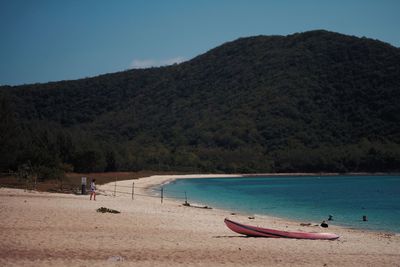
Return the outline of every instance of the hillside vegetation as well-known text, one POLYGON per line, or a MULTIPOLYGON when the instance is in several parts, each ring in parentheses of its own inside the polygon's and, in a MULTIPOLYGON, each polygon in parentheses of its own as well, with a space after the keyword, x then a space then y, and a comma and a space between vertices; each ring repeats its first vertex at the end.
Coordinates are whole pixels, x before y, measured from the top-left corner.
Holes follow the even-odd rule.
POLYGON ((74 170, 78 172, 140 170, 208 172, 323 172, 400 171, 400 49, 379 41, 319 30, 285 36, 259 36, 239 39, 222 45, 187 62, 166 67, 132 70, 85 79, 9 87, 1 87, 0 111, 1 121, 1 170, 32 169, 44 177, 60 174, 64 170, 74 170))

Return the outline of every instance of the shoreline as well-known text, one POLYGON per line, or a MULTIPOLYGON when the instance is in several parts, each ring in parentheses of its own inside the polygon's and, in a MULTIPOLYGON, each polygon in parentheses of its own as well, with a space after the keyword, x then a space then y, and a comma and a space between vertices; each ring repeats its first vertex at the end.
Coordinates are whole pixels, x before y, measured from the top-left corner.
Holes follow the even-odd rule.
MULTIPOLYGON (((305 176, 322 176, 326 177, 340 175, 336 173, 325 173, 325 175, 320 175, 316 173, 292 173, 288 174, 256 174, 252 175, 242 174, 194 174, 172 175, 154 175, 133 180, 125 180, 129 182, 138 182, 137 184, 142 187, 140 189, 140 194, 149 194, 150 189, 156 187, 166 185, 178 179, 183 179, 226 178, 235 178, 250 177, 254 178, 259 177, 275 177, 298 176, 300 177, 305 176)), ((298 220, 286 217, 282 217, 266 214, 255 214, 235 211, 218 207, 214 209, 227 213, 231 213, 240 214, 247 217, 255 216, 284 221, 300 224, 301 223, 309 223, 302 220, 298 220)), ((357 231, 365 231, 378 234, 386 234, 400 236, 400 232, 385 230, 363 228, 359 228, 335 224, 331 222, 329 225, 330 226, 357 231)), ((167 199, 177 204, 183 204, 178 199, 168 198, 167 199)), ((353 176, 363 176, 361 175, 373 176, 370 174, 354 173, 353 176)), ((190 203, 196 206, 206 204, 205 203, 198 203, 190 203)), ((321 222, 310 221, 311 223, 319 225, 321 222)), ((378 174, 375 176, 384 175, 382 174, 378 174)), ((114 185, 114 183, 110 183, 108 184, 114 185)), ((346 174, 350 176, 352 174, 346 174)))
MULTIPOLYGON (((193 174, 159 175, 155 175, 133 179, 127 181, 138 181, 143 182, 140 180, 146 179, 145 186, 151 187, 151 186, 167 184, 175 180, 180 179, 192 179, 215 178, 239 178, 250 177, 254 178, 271 177, 287 177, 294 176, 292 177, 317 176, 315 177, 322 176, 320 177, 341 176, 400 176, 400 173, 259 173, 255 174, 193 174), (151 181, 150 184, 146 183, 148 181, 152 179, 157 181, 151 181)), ((107 184, 112 184, 112 182, 107 184)))
MULTIPOLYGON (((0 233, 2 237, 0 241, 0 266, 145 266, 278 266, 399 266, 400 258, 400 236, 396 235, 349 229, 333 226, 326 229, 316 226, 303 226, 296 222, 273 217, 257 216, 250 220, 247 215, 239 214, 234 215, 225 210, 213 209, 201 209, 186 207, 179 202, 167 199, 161 204, 160 199, 144 194, 148 187, 178 176, 167 175, 121 181, 117 182, 127 193, 114 196, 108 192, 114 189, 114 183, 99 186, 100 193, 97 197, 97 201, 89 201, 89 195, 79 195, 30 191, 19 189, 0 188, 0 233), (226 217, 241 223, 289 231, 320 232, 331 232, 340 235, 339 239, 334 241, 304 240, 280 238, 254 238, 241 236, 228 229, 223 222, 226 217), (121 214, 101 213, 95 211, 101 207, 118 210, 121 214), (133 182, 138 195, 131 199, 131 189, 133 182)), ((179 179, 188 177, 179 175, 179 179)))

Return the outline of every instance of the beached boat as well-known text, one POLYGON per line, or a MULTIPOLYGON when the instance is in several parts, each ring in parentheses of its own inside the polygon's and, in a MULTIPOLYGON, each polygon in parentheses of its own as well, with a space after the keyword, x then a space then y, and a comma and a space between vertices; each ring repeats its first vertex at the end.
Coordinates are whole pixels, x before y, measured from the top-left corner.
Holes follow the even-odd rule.
POLYGON ((247 225, 232 221, 226 218, 224 221, 228 228, 237 233, 249 236, 258 237, 284 238, 304 239, 323 240, 334 240, 340 237, 336 234, 330 233, 321 233, 299 232, 293 232, 277 230, 264 228, 253 226, 247 225))

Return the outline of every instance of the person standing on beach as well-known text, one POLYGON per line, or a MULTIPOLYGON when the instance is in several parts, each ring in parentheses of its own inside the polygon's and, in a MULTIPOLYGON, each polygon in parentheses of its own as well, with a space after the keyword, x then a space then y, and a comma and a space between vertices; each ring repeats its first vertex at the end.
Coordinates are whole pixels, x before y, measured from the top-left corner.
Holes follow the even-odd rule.
POLYGON ((92 200, 92 196, 94 201, 96 200, 96 188, 95 181, 97 180, 93 179, 92 180, 90 184, 90 200, 92 200))

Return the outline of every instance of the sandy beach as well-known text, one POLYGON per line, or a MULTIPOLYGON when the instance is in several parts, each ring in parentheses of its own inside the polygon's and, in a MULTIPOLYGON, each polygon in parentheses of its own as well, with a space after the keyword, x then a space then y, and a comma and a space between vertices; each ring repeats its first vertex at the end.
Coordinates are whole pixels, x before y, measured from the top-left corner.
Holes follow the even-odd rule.
MULTIPOLYGON (((7 266, 400 266, 400 236, 393 234, 355 230, 332 226, 327 229, 316 226, 301 226, 299 222, 293 222, 271 217, 262 217, 248 218, 249 214, 232 214, 228 211, 187 207, 176 201, 165 200, 160 204, 160 198, 150 197, 145 189, 152 185, 161 184, 177 178, 201 177, 198 174, 193 176, 156 176, 118 182, 119 192, 124 187, 127 193, 114 196, 110 193, 114 188, 114 183, 99 186, 100 194, 95 201, 89 201, 89 195, 57 194, 4 188, 0 188, 0 266, 7 266), (244 223, 277 229, 316 232, 332 232, 341 236, 338 240, 332 241, 302 240, 273 238, 254 238, 241 236, 229 230, 223 223, 225 217, 244 223), (119 214, 95 212, 100 207, 118 210, 119 214), (131 200, 131 184, 135 182, 135 198, 131 200)), ((315 225, 319 222, 303 222, 315 225)))

